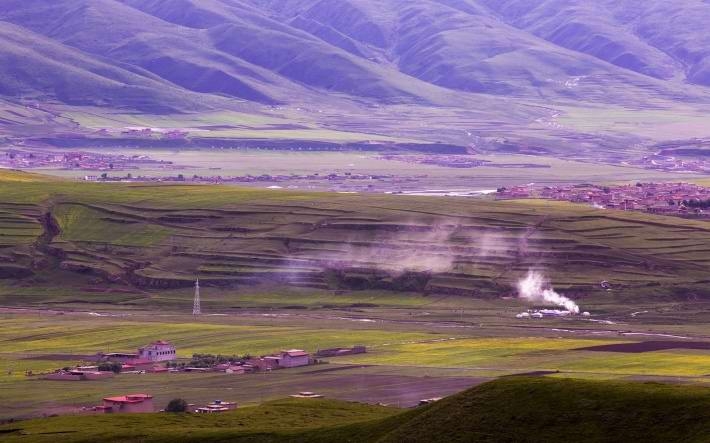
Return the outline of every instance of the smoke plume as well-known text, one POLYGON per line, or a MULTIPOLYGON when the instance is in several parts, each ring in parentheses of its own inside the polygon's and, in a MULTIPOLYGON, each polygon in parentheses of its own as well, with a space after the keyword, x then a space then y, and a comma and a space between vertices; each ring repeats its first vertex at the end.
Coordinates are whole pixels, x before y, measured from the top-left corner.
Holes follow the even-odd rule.
POLYGON ((580 310, 579 306, 572 300, 558 293, 550 286, 541 273, 530 269, 526 277, 518 282, 518 289, 519 297, 529 301, 543 304, 559 306, 564 308, 568 311, 575 314, 579 314, 580 310))

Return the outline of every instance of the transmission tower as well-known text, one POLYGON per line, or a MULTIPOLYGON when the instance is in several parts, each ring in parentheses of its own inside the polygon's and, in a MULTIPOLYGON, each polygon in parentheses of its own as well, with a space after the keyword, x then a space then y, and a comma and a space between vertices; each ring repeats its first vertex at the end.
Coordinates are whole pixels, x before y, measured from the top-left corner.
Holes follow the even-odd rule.
POLYGON ((195 283, 195 289, 193 307, 193 313, 192 311, 193 316, 196 316, 201 315, 200 296, 199 278, 198 277, 195 283))

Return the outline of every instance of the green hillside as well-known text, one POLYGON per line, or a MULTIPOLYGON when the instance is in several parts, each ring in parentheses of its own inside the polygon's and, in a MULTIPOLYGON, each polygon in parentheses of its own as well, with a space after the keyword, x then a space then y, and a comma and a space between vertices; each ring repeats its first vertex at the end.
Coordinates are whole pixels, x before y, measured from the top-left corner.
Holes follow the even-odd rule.
POLYGON ((8 173, 0 186, 0 207, 4 221, 0 227, 1 255, 6 258, 9 276, 41 279, 44 273, 58 271, 82 274, 105 284, 119 284, 160 289, 190 286, 198 274, 207 284, 231 287, 267 283, 323 289, 383 289, 495 298, 513 291, 514 283, 531 268, 545 269, 556 285, 579 297, 605 293, 598 283, 607 279, 622 293, 706 298, 703 286, 710 266, 708 228, 704 222, 630 212, 601 211, 585 206, 555 202, 306 193, 191 185, 96 184, 46 180, 37 176, 8 173))
POLYGON ((442 400, 429 406, 403 412, 397 409, 326 400, 289 400, 272 402, 219 415, 201 416, 197 415, 145 414, 102 416, 69 416, 20 422, 2 426, 3 442, 51 442, 59 438, 65 442, 113 442, 130 440, 146 442, 383 442, 581 442, 624 442, 638 440, 653 442, 681 441, 691 443, 707 442, 710 431, 710 391, 706 388, 648 384, 524 378, 518 377, 497 380, 442 400))
POLYGON ((709 441, 710 417, 708 410, 710 392, 707 388, 666 386, 655 384, 643 384, 544 379, 508 378, 485 384, 439 402, 426 409, 410 413, 409 420, 403 419, 406 415, 385 421, 390 426, 385 435, 373 441, 386 442, 570 442, 625 442, 639 440, 650 442, 678 441, 699 443, 709 441))

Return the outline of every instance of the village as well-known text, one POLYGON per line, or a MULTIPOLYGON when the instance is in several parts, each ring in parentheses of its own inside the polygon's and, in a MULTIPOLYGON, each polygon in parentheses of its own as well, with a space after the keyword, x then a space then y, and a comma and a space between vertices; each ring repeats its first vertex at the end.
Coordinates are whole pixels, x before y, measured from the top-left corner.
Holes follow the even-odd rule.
POLYGON ((611 209, 629 211, 642 211, 650 213, 691 218, 707 218, 710 214, 707 210, 710 206, 710 189, 699 185, 681 182, 679 183, 640 183, 623 185, 607 186, 584 184, 573 186, 551 186, 537 187, 533 184, 501 188, 497 190, 496 199, 500 200, 523 199, 546 199, 579 203, 585 203, 601 209, 611 209))
POLYGON ((148 155, 141 154, 128 155, 124 154, 101 153, 77 151, 61 151, 8 149, 0 157, 0 167, 16 169, 37 169, 41 168, 71 170, 100 171, 115 171, 138 170, 144 167, 167 169, 180 168, 169 161, 151 159, 148 155))
POLYGON ((363 174, 347 172, 333 172, 329 173, 297 174, 281 175, 264 174, 260 175, 227 176, 217 175, 209 176, 197 175, 187 176, 180 174, 173 176, 135 176, 129 173, 123 176, 112 176, 105 173, 98 176, 94 175, 88 175, 84 177, 84 181, 101 182, 145 182, 149 183, 172 182, 186 182, 195 184, 266 183, 280 183, 304 181, 320 182, 324 181, 331 182, 341 182, 354 181, 361 182, 386 180, 396 182, 416 181, 427 176, 402 177, 389 174, 363 174))
POLYGON ((626 165, 640 166, 646 169, 668 172, 710 173, 710 162, 702 159, 696 159, 680 158, 675 156, 665 155, 659 153, 643 157, 639 160, 622 163, 626 165))
MULTIPOLYGON (((365 346, 354 346, 347 348, 335 348, 318 350, 313 354, 300 349, 288 349, 269 355, 254 357, 247 355, 241 357, 206 354, 195 354, 190 358, 178 358, 176 346, 167 341, 159 340, 139 348, 134 352, 114 352, 108 353, 98 352, 92 359, 91 364, 82 363, 73 368, 65 367, 48 373, 38 374, 27 371, 25 376, 63 382, 95 382, 121 376, 173 373, 221 373, 227 375, 241 375, 257 373, 267 373, 272 371, 328 363, 321 358, 367 353, 365 346)), ((126 413, 157 412, 151 394, 139 393, 105 397, 99 405, 81 407, 81 413, 126 413)), ((201 407, 190 404, 184 412, 205 413, 218 413, 236 409, 237 403, 215 400, 214 402, 201 407)), ((323 396, 310 392, 298 392, 291 396, 299 398, 319 398, 323 396)))

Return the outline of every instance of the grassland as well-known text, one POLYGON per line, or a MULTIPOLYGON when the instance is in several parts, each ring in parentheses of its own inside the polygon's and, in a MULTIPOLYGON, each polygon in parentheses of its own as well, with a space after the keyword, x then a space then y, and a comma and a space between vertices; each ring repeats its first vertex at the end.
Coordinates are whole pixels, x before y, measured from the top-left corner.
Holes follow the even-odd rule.
POLYGON ((190 439, 197 441, 232 441, 243 438, 249 441, 265 441, 277 439, 294 439, 308 431, 388 418, 398 413, 398 409, 325 400, 291 400, 271 401, 260 407, 243 409, 224 415, 205 417, 197 415, 180 414, 172 416, 149 414, 118 417, 84 417, 87 421, 81 424, 82 419, 55 419, 33 422, 32 430, 23 423, 23 435, 10 433, 6 441, 56 441, 56 434, 62 434, 62 441, 70 442, 89 441, 101 441, 105 442, 139 438, 144 441, 186 441, 190 439))
MULTIPOLYGON (((250 284, 266 280, 322 289, 394 289, 489 296, 503 293, 531 266, 547 270, 556 285, 594 296, 601 280, 612 281, 620 291, 637 291, 651 282, 677 289, 682 284, 694 292, 704 280, 710 265, 704 254, 709 251, 707 223, 645 214, 601 211, 579 205, 535 201, 501 202, 479 199, 436 199, 420 197, 327 194, 184 185, 109 185, 51 181, 47 182, 7 182, 0 186, 1 209, 11 218, 25 222, 20 232, 6 226, 1 233, 10 240, 23 236, 27 241, 37 235, 39 215, 48 211, 56 221, 59 232, 48 245, 54 256, 59 256, 63 267, 146 287, 169 287, 189 284, 198 273, 212 284, 250 284), (391 266, 399 271, 432 272, 415 281, 398 279, 391 266)), ((17 266, 27 265, 47 253, 30 248, 14 259, 17 266)))
POLYGON ((0 412, 3 418, 74 412, 106 395, 136 391, 151 391, 161 403, 181 394, 202 403, 227 394, 245 405, 276 399, 299 390, 314 390, 339 399, 410 405, 422 398, 446 395, 502 375, 542 371, 554 372, 553 376, 598 379, 650 379, 707 385, 710 361, 706 351, 683 349, 627 354, 578 350, 583 347, 664 337, 677 340, 707 340, 708 302, 706 287, 708 239, 707 223, 638 213, 612 212, 563 203, 291 192, 225 187, 125 184, 87 184, 7 171, 0 174, 4 270, 6 277, 0 281, 0 306, 4 306, 0 336, 0 400, 23 398, 0 412), (82 362, 97 352, 130 350, 160 337, 174 342, 183 358, 195 353, 264 354, 295 346, 310 351, 333 346, 367 345, 368 354, 330 359, 330 365, 240 377, 211 374, 120 375, 104 382, 64 383, 25 377, 25 371, 45 371, 82 362), (531 267, 542 269, 559 289, 577 300, 592 317, 521 322, 514 315, 529 306, 514 298, 514 282, 531 267), (201 277, 204 317, 190 317, 194 276, 201 277), (613 282, 611 293, 599 287, 601 279, 613 282))
POLYGON ((429 406, 403 412, 395 409, 325 400, 291 400, 271 402, 255 408, 246 408, 216 416, 158 414, 66 417, 15 423, 1 427, 8 442, 34 442, 55 441, 58 435, 66 442, 121 441, 138 438, 146 442, 186 441, 217 442, 228 441, 270 442, 274 441, 323 442, 345 441, 380 442, 458 442, 477 441, 576 442, 629 441, 640 438, 649 442, 682 441, 692 443, 706 443, 710 424, 708 413, 710 394, 707 388, 670 386, 632 383, 605 383, 516 377, 485 384, 429 406))
MULTIPOLYGON (((246 404, 256 404, 305 390, 318 392, 333 398, 406 406, 416 404, 419 399, 447 395, 490 379, 506 375, 546 371, 558 377, 604 380, 650 379, 707 385, 710 359, 706 352, 682 349, 644 353, 586 352, 577 348, 616 343, 634 342, 644 338, 612 332, 634 330, 649 333, 669 333, 668 325, 658 325, 650 329, 641 321, 636 325, 604 325, 595 329, 578 323, 547 321, 533 325, 520 325, 499 307, 469 306, 463 317, 442 301, 442 305, 371 308, 366 322, 362 312, 327 310, 252 309, 241 314, 207 316, 196 320, 190 317, 132 310, 101 317, 85 312, 5 312, 2 319, 0 366, 0 398, 15 400, 0 410, 0 418, 35 416, 42 413, 74 413, 105 396, 128 391, 149 391, 162 404, 179 394, 196 403, 224 397, 246 404), (327 359, 330 364, 264 374, 240 376, 220 374, 124 374, 102 382, 59 382, 24 376, 27 369, 36 373, 89 362, 95 352, 128 351, 158 338, 168 339, 177 346, 180 359, 199 353, 263 355, 283 348, 299 347, 312 352, 322 348, 363 344, 368 347, 368 354, 327 359)), ((703 326, 685 326, 685 332, 702 339, 703 326)))

